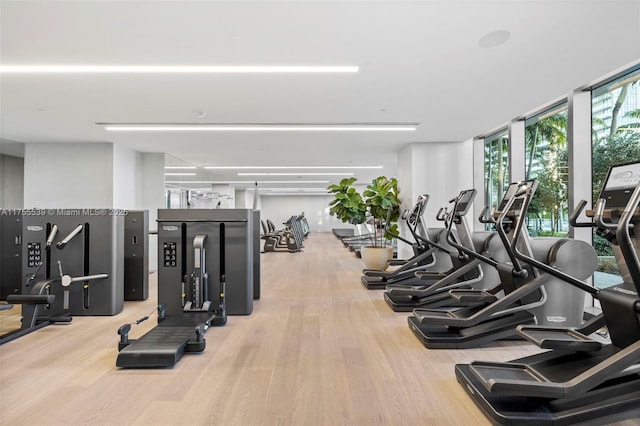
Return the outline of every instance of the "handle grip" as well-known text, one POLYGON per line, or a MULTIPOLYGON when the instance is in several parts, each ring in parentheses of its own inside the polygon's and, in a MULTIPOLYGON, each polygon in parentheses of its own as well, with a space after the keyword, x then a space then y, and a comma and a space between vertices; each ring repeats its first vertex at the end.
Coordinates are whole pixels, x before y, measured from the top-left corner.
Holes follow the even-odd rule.
POLYGON ((581 200, 571 214, 569 218, 569 222, 571 226, 576 227, 589 227, 589 228, 594 226, 594 222, 578 222, 578 218, 584 209, 587 204, 587 200, 581 200))

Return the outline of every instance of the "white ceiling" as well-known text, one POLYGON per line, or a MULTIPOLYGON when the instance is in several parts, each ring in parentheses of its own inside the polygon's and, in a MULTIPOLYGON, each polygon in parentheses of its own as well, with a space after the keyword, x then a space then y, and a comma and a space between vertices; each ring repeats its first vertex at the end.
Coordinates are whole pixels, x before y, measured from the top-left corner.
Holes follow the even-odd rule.
MULTIPOLYGON (((364 182, 379 174, 396 174, 396 153, 409 142, 460 142, 499 126, 613 70, 640 58, 640 1, 479 1, 206 1, 0 1, 0 57, 2 64, 239 65, 359 65, 357 74, 303 75, 163 75, 0 75, 0 139, 19 142, 112 142, 145 152, 164 152, 194 165, 385 165, 384 170, 354 171, 364 182), (416 132, 244 133, 110 133, 94 123, 306 123, 329 122, 419 122, 416 132), (485 49, 477 44, 484 35, 497 30, 509 30, 511 38, 500 46, 485 49), (205 111, 206 117, 197 117, 197 111, 205 111)), ((255 181, 254 177, 240 178, 233 172, 213 172, 209 179, 255 181)), ((324 177, 303 177, 299 181, 328 179, 324 177)))

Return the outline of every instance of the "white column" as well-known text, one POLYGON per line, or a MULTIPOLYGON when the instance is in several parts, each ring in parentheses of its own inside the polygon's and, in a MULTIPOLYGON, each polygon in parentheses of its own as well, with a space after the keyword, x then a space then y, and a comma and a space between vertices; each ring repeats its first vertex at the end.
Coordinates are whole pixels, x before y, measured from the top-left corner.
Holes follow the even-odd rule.
MULTIPOLYGON (((405 209, 410 209, 417 197, 413 192, 413 166, 412 157, 413 145, 409 144, 402 149, 398 154, 397 159, 397 173, 398 185, 400 192, 401 211, 405 209)), ((411 247, 400 241, 398 243, 398 258, 405 259, 410 258, 413 254, 411 247)), ((410 236, 410 231, 404 222, 400 221, 399 226, 400 235, 405 236, 410 236)))
MULTIPOLYGON (((591 128, 591 93, 587 91, 575 91, 569 96, 568 109, 568 123, 567 134, 569 177, 568 199, 569 212, 573 211, 580 200, 587 200, 586 210, 592 207, 592 182, 591 159, 592 151, 591 128)), ((574 238, 592 243, 592 230, 588 228, 572 228, 569 235, 574 238)))
MULTIPOLYGON (((157 209, 165 207, 164 188, 164 177, 165 155, 162 153, 141 153, 140 157, 141 171, 141 179, 140 186, 141 190, 140 199, 140 209, 149 210, 149 226, 150 230, 157 230, 157 209)), ((157 270, 157 235, 150 235, 149 240, 149 270, 157 270)))
MULTIPOLYGON (((241 208, 254 209, 255 188, 249 188, 247 189, 236 189, 235 194, 235 208, 241 208)), ((255 210, 260 210, 260 196, 258 192, 257 206, 255 210)))
POLYGON ((509 127, 509 134, 510 154, 509 158, 510 176, 510 182, 525 180, 525 153, 526 149, 525 130, 525 121, 521 119, 515 119, 510 122, 509 127))
MULTIPOLYGON (((478 192, 473 206, 474 218, 478 218, 486 204, 485 195, 485 180, 484 163, 485 159, 484 138, 476 138, 472 140, 473 162, 473 187, 478 192)), ((469 221, 471 228, 475 231, 484 231, 486 226, 477 220, 469 221)))
POLYGON ((135 209, 139 208, 141 201, 140 197, 141 193, 141 153, 114 143, 113 148, 113 207, 125 209, 135 209))
MULTIPOLYGON (((570 94, 568 101, 568 116, 567 137, 569 177, 568 200, 569 213, 571 213, 580 200, 586 200, 587 204, 584 209, 590 209, 592 205, 592 170, 591 166, 592 156, 591 121, 591 92, 578 90, 570 94)), ((569 237, 592 244, 592 228, 578 228, 570 227, 569 237)), ((585 300, 585 306, 593 306, 594 302, 593 296, 587 296, 585 300)), ((579 220, 586 220, 583 214, 579 220)))

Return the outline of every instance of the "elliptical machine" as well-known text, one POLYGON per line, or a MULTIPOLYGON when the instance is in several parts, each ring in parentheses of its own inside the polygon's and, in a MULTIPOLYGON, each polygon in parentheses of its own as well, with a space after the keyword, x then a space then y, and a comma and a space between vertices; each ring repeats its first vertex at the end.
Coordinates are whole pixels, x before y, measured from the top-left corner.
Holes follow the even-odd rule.
POLYGON ((577 329, 552 327, 520 326, 517 331, 522 337, 548 351, 506 363, 478 362, 456 365, 456 377, 474 401, 491 420, 500 424, 566 425, 585 422, 607 423, 640 416, 640 234, 637 230, 640 224, 640 161, 611 167, 594 211, 587 212, 593 222, 578 223, 577 219, 587 202, 582 201, 572 215, 571 222, 573 226, 594 227, 611 242, 619 246, 621 270, 625 270, 624 283, 598 290, 565 272, 544 264, 517 250, 517 257, 558 278, 568 285, 581 289, 600 301, 603 312, 577 329), (594 333, 605 325, 611 341, 605 341, 594 333))
POLYGON ((434 255, 437 249, 437 244, 432 241, 427 237, 424 237, 419 234, 427 235, 422 219, 429 199, 427 193, 419 196, 411 212, 405 211, 401 217, 406 221, 407 226, 411 233, 415 242, 412 242, 398 235, 390 233, 388 229, 392 209, 389 209, 385 223, 384 233, 402 241, 412 246, 414 253, 413 257, 400 264, 398 268, 390 271, 377 270, 373 269, 363 269, 363 275, 360 280, 364 286, 369 289, 380 289, 385 288, 387 284, 398 280, 415 279, 414 273, 417 271, 422 271, 435 265, 436 259, 434 255))
MULTIPOLYGON (((582 321, 582 304, 579 312, 574 315, 556 313, 558 306, 548 302, 546 286, 552 286, 555 293, 556 279, 548 274, 542 274, 530 263, 520 261, 515 254, 516 247, 532 256, 535 251, 547 264, 566 270, 583 279, 593 274, 597 261, 593 248, 584 242, 566 239, 544 238, 534 245, 523 228, 524 214, 537 186, 537 181, 513 182, 509 187, 497 214, 496 225, 498 233, 507 251, 509 261, 499 262, 484 255, 458 246, 466 254, 496 267, 500 277, 500 284, 491 290, 457 289, 449 290, 449 296, 461 302, 480 302, 461 309, 415 309, 408 319, 408 326, 427 348, 468 348, 500 339, 516 337, 516 326, 523 324, 545 324, 549 322, 574 324, 582 321), (518 232, 524 233, 523 238, 517 238, 518 232)), ((558 297, 568 297, 566 292, 558 293, 558 297)))

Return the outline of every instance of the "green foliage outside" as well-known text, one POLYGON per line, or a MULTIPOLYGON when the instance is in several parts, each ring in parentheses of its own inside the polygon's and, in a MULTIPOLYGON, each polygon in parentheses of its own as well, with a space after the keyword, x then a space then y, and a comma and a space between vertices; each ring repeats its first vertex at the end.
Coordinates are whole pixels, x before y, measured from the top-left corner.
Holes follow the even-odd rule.
MULTIPOLYGON (((640 106, 640 99, 629 99, 631 85, 639 85, 639 81, 634 81, 593 98, 593 104, 597 105, 607 101, 611 108, 603 109, 600 115, 595 114, 592 118, 592 180, 593 202, 595 203, 604 183, 610 166, 623 163, 640 160, 640 113, 640 108, 630 110, 624 114, 620 114, 624 106, 640 106), (627 123, 623 125, 619 124, 621 116, 625 118, 627 123)), ((609 243, 604 239, 594 234, 593 244, 599 256, 612 256, 613 252, 609 243)), ((615 262, 610 259, 606 261, 602 261, 597 270, 604 272, 617 273, 615 262)))
POLYGON ((565 109, 557 113, 533 123, 525 128, 526 148, 526 177, 538 179, 539 185, 528 209, 529 226, 533 235, 544 236, 566 236, 566 231, 561 229, 562 221, 567 217, 568 205, 568 164, 567 141, 567 114, 565 109), (545 228, 546 222, 550 223, 550 227, 545 228))
POLYGON ((507 133, 502 133, 493 137, 488 137, 485 141, 485 162, 484 166, 485 174, 485 205, 496 208, 504 195, 505 189, 510 182, 509 171, 509 141, 507 133))

